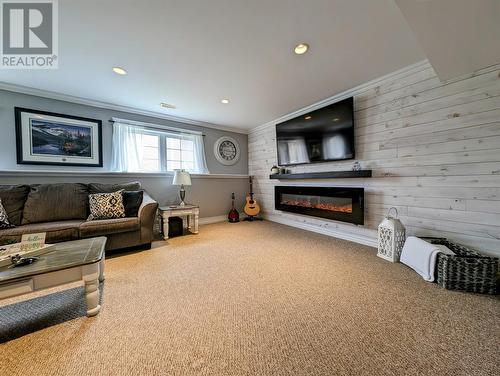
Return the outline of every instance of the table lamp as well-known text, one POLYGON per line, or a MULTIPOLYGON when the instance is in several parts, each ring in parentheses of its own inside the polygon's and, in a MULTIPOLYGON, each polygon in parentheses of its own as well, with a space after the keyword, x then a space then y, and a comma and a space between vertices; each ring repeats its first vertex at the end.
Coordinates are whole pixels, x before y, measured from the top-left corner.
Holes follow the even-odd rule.
POLYGON ((185 191, 184 186, 190 186, 191 184, 191 178, 189 172, 186 171, 182 169, 178 170, 175 170, 173 179, 172 184, 176 186, 181 186, 180 191, 180 200, 181 198, 180 206, 185 206, 185 201, 184 203, 185 195, 185 191))

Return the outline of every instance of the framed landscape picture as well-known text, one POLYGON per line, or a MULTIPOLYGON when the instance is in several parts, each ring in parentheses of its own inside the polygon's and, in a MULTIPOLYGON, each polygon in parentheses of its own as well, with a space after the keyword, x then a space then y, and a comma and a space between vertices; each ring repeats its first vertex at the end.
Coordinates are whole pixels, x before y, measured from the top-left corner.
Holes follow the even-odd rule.
POLYGON ((15 107, 17 164, 34 164, 102 167, 102 120, 91 119, 41 111, 15 107))

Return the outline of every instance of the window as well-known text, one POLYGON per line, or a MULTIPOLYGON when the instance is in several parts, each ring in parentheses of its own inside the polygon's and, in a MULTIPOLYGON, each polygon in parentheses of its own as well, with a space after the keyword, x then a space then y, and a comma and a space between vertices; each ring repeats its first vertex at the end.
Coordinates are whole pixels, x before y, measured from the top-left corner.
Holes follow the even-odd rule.
POLYGON ((140 146, 138 148, 139 155, 138 162, 140 170, 144 171, 153 172, 161 170, 160 165, 160 153, 159 136, 147 134, 136 134, 136 144, 140 146))
POLYGON ((113 167, 114 171, 133 172, 171 172, 177 169, 184 169, 192 173, 208 173, 204 152, 203 136, 199 133, 186 133, 182 130, 165 129, 142 126, 138 126, 136 122, 114 120, 113 129, 113 167))
POLYGON ((194 142, 191 140, 176 138, 166 136, 166 167, 167 171, 172 171, 176 169, 184 169, 190 171, 194 170, 194 142))

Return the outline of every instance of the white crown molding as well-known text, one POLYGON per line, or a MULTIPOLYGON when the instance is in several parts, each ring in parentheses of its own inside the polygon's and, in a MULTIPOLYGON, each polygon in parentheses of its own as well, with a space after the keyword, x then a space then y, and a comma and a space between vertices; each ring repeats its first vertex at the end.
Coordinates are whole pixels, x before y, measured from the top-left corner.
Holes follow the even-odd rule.
MULTIPOLYGON (((64 176, 79 177, 88 177, 111 178, 119 177, 134 178, 159 178, 164 179, 173 177, 173 173, 142 173, 136 172, 130 173, 101 171, 71 171, 49 170, 0 170, 0 177, 60 177, 64 176)), ((192 179, 248 179, 249 175, 239 174, 191 174, 192 179)))
POLYGON ((337 94, 293 112, 282 116, 273 120, 260 125, 249 130, 249 133, 257 132, 282 122, 310 112, 347 98, 351 97, 368 88, 377 85, 378 83, 388 79, 392 79, 400 75, 419 70, 426 66, 431 67, 430 63, 426 59, 395 71, 383 76, 367 82, 345 91, 337 94))
POLYGON ((121 105, 79 97, 35 88, 3 82, 0 82, 0 90, 2 90, 41 97, 73 103, 96 107, 106 109, 130 113, 168 120, 186 124, 225 131, 242 134, 248 134, 250 130, 214 124, 165 114, 159 112, 144 110, 138 108, 121 105))
POLYGON ((275 214, 271 214, 263 214, 264 218, 270 221, 279 223, 293 227, 298 228, 317 233, 361 244, 372 247, 377 248, 378 244, 377 243, 376 231, 373 229, 373 236, 370 236, 362 234, 355 234, 334 229, 320 226, 316 226, 311 224, 299 221, 292 220, 275 214))
POLYGON ((215 223, 223 222, 227 221, 227 216, 225 215, 219 215, 221 216, 216 216, 199 218, 199 225, 205 225, 215 223))

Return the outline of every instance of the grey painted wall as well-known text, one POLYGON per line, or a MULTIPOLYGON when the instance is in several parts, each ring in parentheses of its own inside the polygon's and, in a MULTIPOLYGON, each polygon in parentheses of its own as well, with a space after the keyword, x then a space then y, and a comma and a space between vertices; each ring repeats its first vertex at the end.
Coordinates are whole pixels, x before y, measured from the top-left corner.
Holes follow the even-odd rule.
POLYGON ((77 167, 68 167, 67 170, 98 171, 109 171, 112 149, 111 145, 112 137, 112 124, 108 121, 113 117, 115 117, 200 131, 204 134, 205 147, 207 163, 210 173, 219 174, 248 174, 248 168, 247 135, 197 126, 151 117, 78 104, 52 99, 0 90, 0 128, 1 132, 0 143, 0 170, 60 170, 61 166, 17 165, 16 157, 14 107, 21 107, 64 114, 84 117, 101 120, 103 125, 103 168, 77 167), (233 166, 224 166, 217 162, 213 153, 213 148, 217 139, 226 135, 232 137, 237 140, 241 148, 241 159, 233 166))
MULTIPOLYGON (((112 128, 109 118, 116 117, 202 131, 205 136, 205 149, 208 168, 212 174, 239 174, 246 175, 248 171, 247 135, 180 123, 172 121, 56 100, 0 90, 0 184, 24 184, 59 182, 80 182, 84 183, 95 182, 112 183, 139 180, 146 191, 162 205, 178 203, 178 187, 171 185, 172 176, 156 174, 151 175, 143 174, 105 174, 109 171, 112 149, 111 144, 112 128), (98 168, 27 165, 17 165, 16 158, 14 106, 98 119, 103 121, 103 168, 98 168), (241 147, 241 158, 235 166, 224 166, 218 163, 213 154, 213 146, 216 140, 225 134, 236 139, 241 147), (40 171, 35 174, 26 174, 21 171, 40 171), (20 173, 2 172, 16 170, 20 173), (82 174, 74 174, 76 170, 82 174), (45 175, 41 171, 48 171, 45 175)), ((194 177, 192 186, 187 188, 187 201, 199 205, 201 218, 225 215, 229 211, 231 203, 231 192, 235 192, 237 199, 237 206, 240 210, 244 203, 244 196, 249 189, 246 176, 237 177, 194 177)))
MULTIPOLYGON (((237 198, 236 205, 241 214, 244 203, 244 197, 248 189, 248 183, 247 178, 204 178, 192 178, 192 186, 186 188, 186 202, 200 205, 200 217, 202 218, 218 216, 227 214, 231 206, 231 193, 234 192, 237 198)), ((70 174, 66 176, 62 175, 56 175, 48 173, 44 176, 17 176, 0 173, 0 184, 30 184, 63 182, 74 182, 87 183, 91 182, 114 183, 133 181, 137 180, 141 182, 144 189, 156 200, 162 205, 179 203, 179 187, 171 185, 172 177, 148 177, 143 175, 109 176, 101 175, 81 176, 70 174)))

